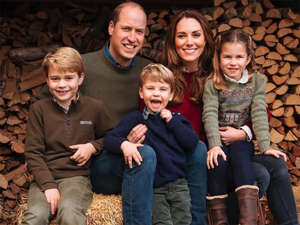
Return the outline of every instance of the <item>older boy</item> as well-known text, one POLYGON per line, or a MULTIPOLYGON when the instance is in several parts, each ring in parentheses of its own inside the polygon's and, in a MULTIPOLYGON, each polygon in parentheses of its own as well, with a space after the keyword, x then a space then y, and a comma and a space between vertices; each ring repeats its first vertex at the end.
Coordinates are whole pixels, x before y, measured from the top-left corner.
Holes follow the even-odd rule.
MULTIPOLYGON (((146 106, 143 113, 137 111, 129 114, 118 124, 116 128, 107 135, 104 141, 104 149, 108 148, 116 153, 122 152, 126 163, 132 166, 131 158, 127 156, 136 151, 138 147, 142 147, 143 145, 130 142, 127 137, 133 127, 139 124, 144 124, 148 127, 144 144, 149 148, 153 148, 156 153, 157 163, 154 184, 153 219, 152 224, 173 224, 190 225, 191 221, 189 189, 185 178, 186 174, 186 158, 185 151, 193 151, 196 147, 198 143, 198 138, 191 125, 183 116, 177 113, 172 113, 166 109, 168 102, 172 100, 175 87, 175 79, 172 72, 161 64, 150 64, 143 69, 140 78, 139 96, 144 100, 146 106)), ((137 162, 142 161, 138 154, 132 159, 137 162)))
POLYGON ((92 199, 92 194, 89 176, 90 172, 90 157, 102 149, 102 139, 107 132, 112 128, 112 123, 109 117, 106 113, 103 103, 93 98, 79 95, 78 88, 82 83, 84 78, 84 70, 82 60, 80 54, 74 49, 67 47, 63 47, 49 54, 44 59, 42 67, 47 77, 47 83, 52 97, 43 99, 36 102, 31 106, 29 114, 29 120, 27 125, 26 148, 25 155, 29 171, 33 174, 34 180, 30 185, 29 196, 28 209, 23 218, 22 224, 28 224, 45 225, 49 223, 49 218, 57 212, 57 219, 59 224, 78 225, 85 224, 85 213, 92 199))

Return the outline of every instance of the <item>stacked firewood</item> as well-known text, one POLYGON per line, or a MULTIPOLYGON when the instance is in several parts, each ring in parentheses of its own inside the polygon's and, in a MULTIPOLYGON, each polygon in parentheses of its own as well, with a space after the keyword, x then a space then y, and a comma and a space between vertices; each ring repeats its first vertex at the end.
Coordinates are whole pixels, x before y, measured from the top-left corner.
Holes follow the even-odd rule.
MULTIPOLYGON (((71 46, 83 53, 94 51, 102 47, 107 39, 107 26, 111 8, 97 4, 83 5, 67 2, 60 6, 54 6, 48 7, 40 5, 33 7, 28 3, 13 8, 13 12, 8 17, 0 17, 0 149, 0 210, 0 225, 13 224, 16 207, 22 197, 27 191, 31 177, 26 171, 26 167, 24 159, 24 143, 30 100, 39 92, 45 81, 45 77, 40 68, 41 62, 46 53, 60 46, 71 46)), ((209 20, 215 36, 226 30, 239 28, 250 34, 255 44, 255 59, 258 69, 266 76, 267 84, 267 96, 266 101, 271 113, 270 127, 271 141, 289 155, 288 166, 292 183, 296 185, 300 184, 300 140, 299 118, 300 112, 300 68, 299 64, 300 56, 300 15, 289 9, 276 9, 269 0, 245 0, 235 1, 215 0, 214 8, 198 9, 209 20)), ((178 9, 168 9, 152 10, 148 12, 148 24, 146 32, 146 39, 140 54, 159 62, 164 45, 164 37, 171 19, 174 14, 178 13, 178 9)))

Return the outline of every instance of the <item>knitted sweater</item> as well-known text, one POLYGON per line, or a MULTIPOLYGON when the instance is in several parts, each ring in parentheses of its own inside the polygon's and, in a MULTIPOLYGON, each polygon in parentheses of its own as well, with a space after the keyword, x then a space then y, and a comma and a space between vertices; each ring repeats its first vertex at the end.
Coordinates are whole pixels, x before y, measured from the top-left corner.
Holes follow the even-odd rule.
POLYGON ((121 152, 120 145, 121 147, 122 142, 127 140, 126 138, 132 128, 136 125, 141 123, 146 125, 148 129, 146 134, 146 138, 143 144, 146 144, 152 147, 156 152, 157 160, 157 164, 154 185, 154 187, 160 187, 169 182, 185 176, 186 170, 186 164, 185 151, 193 151, 198 143, 198 138, 191 125, 190 122, 178 113, 172 113, 172 119, 167 123, 163 120, 161 118, 159 114, 151 115, 146 119, 141 112, 132 112, 125 117, 117 126, 117 127, 107 134, 104 140, 104 149, 117 153, 121 152))
MULTIPOLYGON (((104 53, 105 46, 101 50, 81 55, 83 60, 86 76, 80 90, 85 96, 90 96, 103 101, 115 126, 127 113, 138 110, 138 84, 139 76, 144 66, 148 65, 151 61, 140 56, 136 56, 134 64, 132 67, 124 68, 117 65, 104 53)), ((37 98, 49 97, 48 87, 45 86, 37 98)))
POLYGON ((107 132, 112 129, 112 123, 104 108, 103 103, 90 97, 81 96, 77 101, 72 103, 67 113, 55 102, 50 98, 46 98, 38 101, 31 105, 29 113, 29 119, 27 125, 26 146, 25 155, 29 171, 32 173, 36 182, 43 191, 52 188, 57 188, 55 179, 77 176, 89 176, 90 160, 83 166, 79 167, 76 162, 69 158, 76 152, 69 149, 69 145, 91 143, 98 152, 102 147, 102 139, 107 132))
POLYGON ((215 88, 211 79, 206 82, 203 97, 204 108, 203 113, 203 118, 206 134, 210 148, 217 146, 222 146, 219 134, 219 126, 230 126, 238 128, 251 121, 256 138, 257 138, 260 151, 263 152, 270 148, 269 130, 268 121, 265 103, 265 80, 262 74, 255 72, 252 78, 245 84, 227 81, 227 89, 220 91, 215 88))
POLYGON ((204 126, 203 127, 202 117, 203 105, 198 103, 196 103, 190 99, 190 87, 192 75, 193 77, 195 73, 190 73, 184 72, 183 75, 187 84, 187 86, 184 93, 184 98, 182 103, 175 106, 170 107, 166 107, 173 112, 178 112, 180 113, 191 122, 192 125, 200 140, 205 141, 204 126))

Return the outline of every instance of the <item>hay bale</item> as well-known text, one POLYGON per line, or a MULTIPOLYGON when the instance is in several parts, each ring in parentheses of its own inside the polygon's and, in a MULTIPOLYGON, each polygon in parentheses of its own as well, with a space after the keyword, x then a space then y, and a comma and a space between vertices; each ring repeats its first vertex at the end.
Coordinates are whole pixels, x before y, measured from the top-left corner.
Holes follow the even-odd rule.
MULTIPOLYGON (((87 225, 123 225, 122 208, 122 204, 121 195, 110 195, 94 194, 92 202, 89 208, 86 213, 87 225)), ((23 216, 28 207, 27 205, 28 197, 24 196, 21 200, 21 202, 18 207, 16 220, 15 224, 20 225, 23 216)), ((54 217, 54 219, 50 221, 50 225, 58 225, 54 217)))
POLYGON ((123 224, 122 209, 122 204, 121 195, 110 195, 94 194, 92 202, 86 214, 87 216, 87 224, 90 225, 121 225, 123 224))

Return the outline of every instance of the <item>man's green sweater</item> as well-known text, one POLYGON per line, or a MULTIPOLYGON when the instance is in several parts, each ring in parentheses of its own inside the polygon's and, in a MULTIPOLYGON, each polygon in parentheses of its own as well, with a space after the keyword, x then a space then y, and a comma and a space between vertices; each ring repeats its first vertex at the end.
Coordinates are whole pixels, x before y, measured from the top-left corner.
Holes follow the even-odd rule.
POLYGON ((237 128, 239 128, 247 123, 252 122, 254 132, 258 141, 260 151, 263 152, 270 149, 269 127, 265 103, 265 80, 262 74, 255 72, 251 80, 250 78, 247 83, 240 83, 228 81, 226 89, 220 91, 215 88, 211 79, 206 82, 203 98, 204 107, 203 114, 203 119, 205 126, 206 135, 208 140, 210 149, 215 146, 220 146, 222 145, 219 133, 219 126, 231 126, 237 128))

